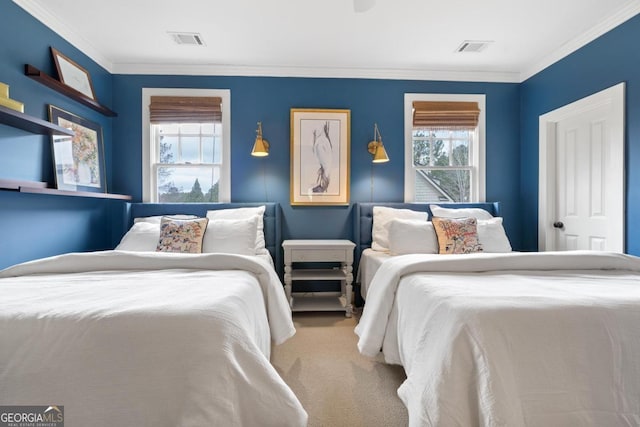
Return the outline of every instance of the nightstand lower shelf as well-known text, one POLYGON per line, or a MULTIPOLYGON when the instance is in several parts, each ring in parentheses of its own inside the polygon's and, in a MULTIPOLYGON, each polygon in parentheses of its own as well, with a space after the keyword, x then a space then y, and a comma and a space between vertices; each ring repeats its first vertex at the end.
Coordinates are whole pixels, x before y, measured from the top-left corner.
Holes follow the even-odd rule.
POLYGON ((346 297, 338 292, 320 292, 316 293, 292 293, 292 312, 317 311, 347 311, 346 297))

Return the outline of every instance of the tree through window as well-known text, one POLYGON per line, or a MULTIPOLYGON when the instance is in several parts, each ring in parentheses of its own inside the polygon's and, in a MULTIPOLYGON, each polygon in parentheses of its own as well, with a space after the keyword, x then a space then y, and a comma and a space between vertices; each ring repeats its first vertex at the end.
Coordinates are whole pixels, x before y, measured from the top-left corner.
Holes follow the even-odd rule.
POLYGON ((157 202, 219 202, 219 191, 220 167, 222 162, 221 131, 219 123, 170 123, 152 125, 152 133, 158 148, 158 162, 155 166, 157 173, 157 202))
POLYGON ((413 168, 415 169, 416 201, 427 202, 445 201, 450 202, 469 202, 471 198, 470 189, 470 172, 469 151, 473 141, 474 130, 464 129, 414 128, 413 133, 413 168))

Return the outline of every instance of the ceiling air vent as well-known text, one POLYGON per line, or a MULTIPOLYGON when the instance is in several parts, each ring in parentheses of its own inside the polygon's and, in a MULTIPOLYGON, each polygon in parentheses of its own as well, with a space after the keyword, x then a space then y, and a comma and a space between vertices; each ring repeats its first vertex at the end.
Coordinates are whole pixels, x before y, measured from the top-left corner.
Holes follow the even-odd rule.
POLYGON ((192 45, 201 46, 205 45, 204 41, 202 37, 199 33, 187 33, 169 32, 169 34, 177 44, 182 45, 192 45))
POLYGON ((472 52, 480 52, 484 50, 492 41, 483 41, 465 40, 456 50, 456 52, 465 52, 463 53, 472 52))

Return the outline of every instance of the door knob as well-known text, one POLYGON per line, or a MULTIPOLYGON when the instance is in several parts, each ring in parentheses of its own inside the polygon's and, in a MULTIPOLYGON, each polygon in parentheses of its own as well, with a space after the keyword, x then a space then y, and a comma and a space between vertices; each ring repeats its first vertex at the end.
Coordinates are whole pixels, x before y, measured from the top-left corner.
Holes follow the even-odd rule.
POLYGON ((559 221, 553 223, 553 227, 556 228, 560 229, 564 228, 564 226, 563 222, 559 221))

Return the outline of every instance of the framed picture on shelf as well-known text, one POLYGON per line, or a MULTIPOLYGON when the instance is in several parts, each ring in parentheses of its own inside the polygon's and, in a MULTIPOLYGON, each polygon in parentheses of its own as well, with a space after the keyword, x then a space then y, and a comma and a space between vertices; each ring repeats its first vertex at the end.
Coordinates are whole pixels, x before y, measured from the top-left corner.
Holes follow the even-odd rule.
POLYGON ((59 78, 61 82, 86 96, 87 97, 96 100, 90 75, 88 71, 66 56, 51 46, 51 50, 54 60, 59 78))
POLYGON ((56 187, 62 190, 97 192, 106 193, 106 183, 102 129, 100 125, 51 105, 49 105, 49 117, 51 122, 74 132, 74 136, 58 135, 52 135, 52 149, 55 173, 56 187))
POLYGON ((291 205, 349 205, 350 149, 350 110, 340 109, 303 109, 291 108, 291 177, 290 200, 291 205))

